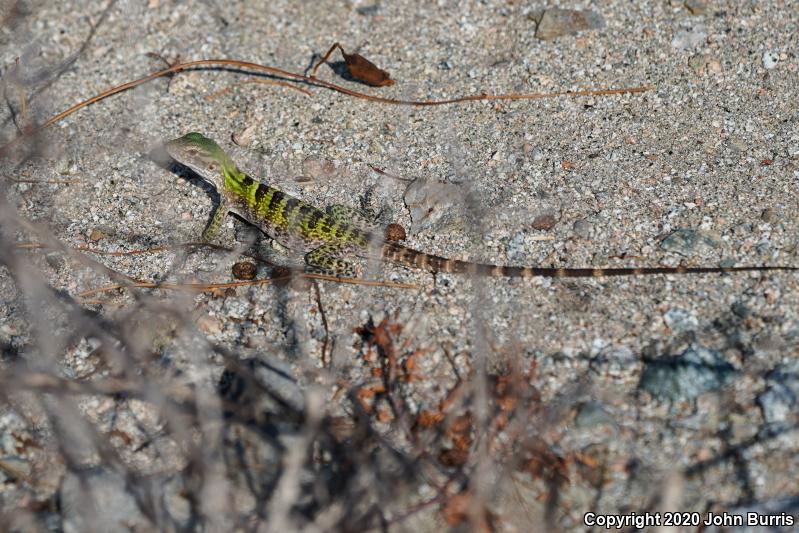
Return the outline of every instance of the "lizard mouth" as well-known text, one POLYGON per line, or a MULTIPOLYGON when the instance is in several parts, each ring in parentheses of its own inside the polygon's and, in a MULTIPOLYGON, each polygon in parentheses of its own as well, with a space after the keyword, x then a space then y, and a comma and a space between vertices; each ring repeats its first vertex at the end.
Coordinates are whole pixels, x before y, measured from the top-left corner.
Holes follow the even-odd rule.
POLYGON ((174 140, 166 141, 163 145, 165 152, 175 159, 176 159, 175 155, 179 152, 178 151, 176 144, 174 140))

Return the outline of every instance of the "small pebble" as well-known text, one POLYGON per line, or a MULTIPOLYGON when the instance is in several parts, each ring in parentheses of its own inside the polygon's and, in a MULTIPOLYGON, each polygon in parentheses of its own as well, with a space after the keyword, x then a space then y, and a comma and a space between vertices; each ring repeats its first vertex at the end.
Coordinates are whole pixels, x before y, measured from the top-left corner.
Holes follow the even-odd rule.
POLYGON ((696 54, 689 59, 688 64, 698 75, 705 75, 706 73, 719 74, 722 72, 722 67, 720 61, 711 54, 696 54))
POLYGON ((697 28, 691 31, 682 31, 677 33, 671 41, 671 48, 682 51, 696 48, 704 43, 707 38, 707 33, 703 27, 697 28))
POLYGON ((232 267, 232 273, 235 278, 241 280, 251 280, 255 279, 257 272, 257 268, 255 264, 251 262, 245 261, 235 263, 232 267))
POLYGON ((404 202, 409 210, 412 221, 410 231, 414 234, 424 229, 436 228, 439 221, 452 212, 460 192, 456 186, 425 179, 415 179, 407 188, 404 194, 404 202))
POLYGON ((661 243, 661 248, 667 251, 674 252, 687 257, 691 257, 697 255, 706 250, 719 247, 719 243, 714 237, 702 231, 690 229, 681 229, 675 231, 667 237, 661 243))
POLYGON ((379 2, 372 5, 363 6, 356 8, 356 12, 360 15, 365 16, 372 16, 378 13, 380 9, 380 4, 379 2))
POLYGON ((765 69, 772 69, 776 67, 779 61, 779 57, 776 53, 769 51, 763 52, 762 59, 763 65, 765 69))
POLYGON ((256 131, 261 121, 256 121, 248 126, 243 130, 239 132, 234 132, 231 136, 232 141, 239 146, 246 147, 251 146, 256 137, 256 131))
POLYGON ((779 215, 776 209, 771 208, 767 208, 762 211, 760 219, 761 218, 764 222, 771 223, 777 222, 779 219, 779 215))
POLYGON ((538 39, 546 41, 551 40, 564 35, 572 35, 582 31, 600 29, 605 26, 605 22, 603 18, 600 14, 593 11, 585 11, 555 8, 550 8, 545 10, 540 19, 537 26, 535 35, 538 39))
POLYGON ((545 213, 535 217, 532 223, 532 228, 536 230, 541 230, 546 231, 552 229, 556 225, 558 221, 554 214, 550 213, 545 213))
POLYGON ((506 253, 509 261, 516 263, 523 260, 525 256, 525 232, 518 232, 510 238, 506 246, 506 253))
POLYGON ((94 242, 97 242, 103 239, 106 235, 104 232, 99 229, 95 228, 91 232, 89 236, 89 239, 94 242))
POLYGON ((407 236, 406 232, 403 226, 395 223, 391 223, 386 227, 384 235, 385 240, 390 242, 393 241, 402 241, 406 240, 407 236))
POLYGON ((335 164, 331 161, 325 158, 317 156, 310 156, 305 159, 302 164, 302 175, 312 179, 316 179, 330 177, 334 175, 336 170, 335 164))
POLYGON ((593 228, 592 224, 586 220, 582 219, 574 222, 572 229, 575 235, 583 239, 590 239, 593 228))

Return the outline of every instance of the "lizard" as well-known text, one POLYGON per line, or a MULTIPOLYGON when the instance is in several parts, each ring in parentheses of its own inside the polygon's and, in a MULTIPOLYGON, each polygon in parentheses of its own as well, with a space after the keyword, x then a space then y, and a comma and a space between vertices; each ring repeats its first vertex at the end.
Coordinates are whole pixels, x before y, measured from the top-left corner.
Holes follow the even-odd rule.
POLYGON ((165 143, 166 152, 177 162, 193 171, 217 190, 220 199, 202 236, 203 240, 210 241, 217 235, 226 216, 230 211, 251 223, 285 247, 304 253, 305 264, 310 270, 339 277, 356 277, 357 269, 354 258, 374 259, 438 273, 463 273, 494 277, 531 278, 535 277, 574 278, 668 274, 697 274, 757 271, 798 271, 799 267, 783 266, 684 267, 578 268, 511 266, 486 264, 442 257, 416 250, 396 242, 386 241, 383 235, 365 229, 356 210, 340 205, 334 205, 322 210, 265 183, 255 180, 239 169, 232 159, 216 142, 200 133, 192 132, 165 143))

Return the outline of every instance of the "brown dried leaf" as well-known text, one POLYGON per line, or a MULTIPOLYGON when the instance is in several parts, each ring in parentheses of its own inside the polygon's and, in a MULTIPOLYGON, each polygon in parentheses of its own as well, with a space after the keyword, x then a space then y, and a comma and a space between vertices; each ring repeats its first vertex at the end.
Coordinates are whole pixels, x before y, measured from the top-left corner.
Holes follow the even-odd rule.
POLYGON ((322 64, 326 63, 330 56, 336 49, 340 50, 345 62, 348 71, 353 78, 365 84, 377 87, 388 86, 395 84, 388 73, 378 67, 373 63, 357 53, 347 54, 337 41, 329 48, 327 52, 313 68, 310 77, 314 78, 318 69, 322 64))
POLYGON ((416 425, 420 427, 431 427, 436 426, 441 423, 444 419, 444 415, 443 413, 427 410, 422 410, 417 416, 416 425))
POLYGON ((373 63, 357 53, 347 54, 341 49, 347 68, 351 76, 357 80, 369 85, 377 87, 390 86, 395 83, 387 72, 379 68, 373 63))
POLYGON ((442 507, 442 516, 449 526, 455 526, 470 522, 470 519, 476 519, 476 523, 472 524, 475 531, 488 533, 497 529, 499 519, 496 514, 484 507, 476 513, 473 508, 475 502, 472 494, 467 490, 450 498, 442 507))

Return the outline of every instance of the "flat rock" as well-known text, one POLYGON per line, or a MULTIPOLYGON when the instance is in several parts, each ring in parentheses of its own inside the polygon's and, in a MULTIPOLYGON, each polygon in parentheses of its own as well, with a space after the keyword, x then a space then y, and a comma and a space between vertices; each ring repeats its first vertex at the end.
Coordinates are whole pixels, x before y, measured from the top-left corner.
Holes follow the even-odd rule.
POLYGON ((734 367, 722 357, 720 353, 700 346, 692 346, 677 356, 666 356, 648 362, 644 370, 639 384, 640 388, 648 392, 658 399, 675 402, 693 399, 706 392, 718 389, 724 385, 735 373, 734 367))
POLYGON ((681 31, 675 34, 671 42, 671 47, 676 50, 681 51, 695 49, 704 43, 707 39, 708 35, 706 29, 703 27, 698 27, 691 30, 681 31))
POLYGON ((585 10, 575 10, 555 8, 549 8, 544 11, 538 24, 535 35, 538 39, 546 41, 551 40, 564 35, 572 35, 583 31, 599 29, 605 27, 605 22, 602 16, 597 12, 585 10))
POLYGON ((672 233, 661 242, 661 248, 687 257, 691 257, 702 254, 710 249, 717 248, 719 244, 718 240, 711 234, 699 230, 689 229, 679 229, 672 233))

